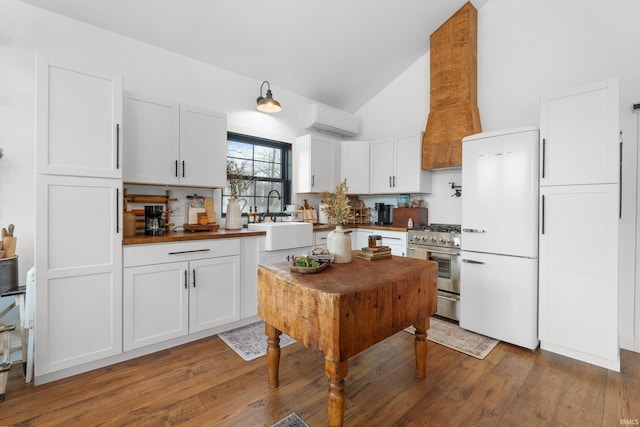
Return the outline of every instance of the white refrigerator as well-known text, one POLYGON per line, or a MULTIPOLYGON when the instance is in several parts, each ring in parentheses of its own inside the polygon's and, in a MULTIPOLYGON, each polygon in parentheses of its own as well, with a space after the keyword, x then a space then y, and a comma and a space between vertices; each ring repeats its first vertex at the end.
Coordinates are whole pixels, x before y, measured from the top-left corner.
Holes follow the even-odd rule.
POLYGON ((482 133, 465 137, 462 142, 462 213, 460 297, 460 327, 484 335, 529 349, 535 349, 538 345, 537 317, 538 313, 538 239, 539 131, 532 126, 495 132, 482 133))

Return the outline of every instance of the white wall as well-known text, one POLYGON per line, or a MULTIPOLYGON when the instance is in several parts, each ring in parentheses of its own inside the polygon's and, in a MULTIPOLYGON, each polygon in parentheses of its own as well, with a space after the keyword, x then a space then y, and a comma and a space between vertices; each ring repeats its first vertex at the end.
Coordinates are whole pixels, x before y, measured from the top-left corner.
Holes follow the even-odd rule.
POLYGON ((0 145, 6 155, 0 162, 0 227, 14 222, 18 239, 17 252, 19 256, 22 283, 27 270, 34 262, 34 206, 35 74, 36 53, 52 57, 73 57, 123 75, 125 90, 203 107, 227 113, 229 130, 293 143, 295 138, 307 132, 302 127, 302 107, 312 101, 278 88, 278 82, 270 81, 274 97, 282 103, 284 109, 276 115, 261 114, 255 107, 261 82, 178 55, 14 0, 1 0, 0 5, 0 145))
MULTIPOLYGON (((539 99, 542 94, 616 77, 620 78, 620 127, 624 135, 623 192, 623 217, 620 223, 620 334, 622 347, 640 351, 640 290, 635 283, 637 258, 636 253, 636 223, 638 144, 638 115, 631 111, 632 103, 640 103, 640 57, 638 53, 640 2, 633 0, 600 1, 596 0, 491 0, 478 12, 478 103, 483 131, 528 125, 539 125, 539 99)), ((358 111, 365 133, 362 139, 424 129, 428 112, 429 57, 428 53, 358 111)), ((444 198, 434 194, 427 197, 431 216, 435 215, 444 198)), ((434 192, 440 192, 441 184, 434 183, 434 192)), ((446 203, 442 208, 448 210, 446 203)))

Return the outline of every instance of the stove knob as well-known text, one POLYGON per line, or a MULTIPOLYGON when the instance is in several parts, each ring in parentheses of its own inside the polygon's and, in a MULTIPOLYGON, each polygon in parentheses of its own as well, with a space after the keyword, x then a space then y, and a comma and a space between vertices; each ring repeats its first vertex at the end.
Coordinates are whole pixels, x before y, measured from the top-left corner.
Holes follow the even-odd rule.
POLYGON ((433 244, 434 243, 436 242, 436 237, 432 236, 431 238, 430 236, 430 240, 433 244))
POLYGON ((428 239, 428 237, 426 236, 421 236, 421 240, 424 242, 426 242, 428 239))
POLYGON ((454 244, 454 240, 452 238, 448 238, 450 239, 447 239, 446 243, 449 245, 453 245, 454 244))
POLYGON ((444 244, 446 241, 446 239, 444 237, 440 237, 439 239, 438 237, 438 241, 440 244, 444 244))

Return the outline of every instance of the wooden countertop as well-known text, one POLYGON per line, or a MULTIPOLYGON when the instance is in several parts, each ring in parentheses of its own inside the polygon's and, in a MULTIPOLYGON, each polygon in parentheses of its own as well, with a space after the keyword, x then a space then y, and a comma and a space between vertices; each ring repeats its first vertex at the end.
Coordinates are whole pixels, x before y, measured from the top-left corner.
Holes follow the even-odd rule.
POLYGON ((211 239, 218 239, 244 237, 266 235, 266 232, 245 229, 239 230, 227 230, 222 228, 217 231, 198 231, 194 232, 188 231, 171 231, 161 236, 148 236, 141 232, 137 233, 135 237, 123 237, 123 245, 162 243, 211 239))
MULTIPOLYGON (((350 224, 343 227, 349 229, 372 229, 393 231, 404 232, 408 231, 407 227, 388 225, 361 224, 360 224, 350 224)), ((330 231, 336 228, 334 224, 316 224, 313 228, 313 232, 320 231, 330 231)))
MULTIPOLYGON (((160 236, 148 236, 139 231, 134 237, 123 237, 123 245, 163 243, 211 239, 231 238, 242 237, 266 235, 266 232, 260 231, 249 230, 245 228, 241 230, 228 230, 221 228, 217 231, 198 231, 194 232, 188 231, 172 231, 160 236)), ((369 224, 351 224, 344 227, 348 229, 371 229, 406 232, 408 228, 389 225, 384 226, 369 224)), ((331 224, 317 224, 313 226, 313 232, 330 231, 335 229, 335 225, 331 224)))

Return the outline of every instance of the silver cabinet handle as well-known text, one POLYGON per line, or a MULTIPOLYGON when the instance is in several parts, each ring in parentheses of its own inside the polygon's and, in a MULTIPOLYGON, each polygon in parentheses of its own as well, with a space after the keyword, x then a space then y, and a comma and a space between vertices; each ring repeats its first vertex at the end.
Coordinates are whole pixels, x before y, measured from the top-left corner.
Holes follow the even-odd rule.
POLYGON ((481 229, 463 228, 462 230, 463 232, 476 233, 486 233, 486 230, 482 229, 481 229))
POLYGON ((462 259, 462 262, 470 264, 485 264, 485 262, 478 261, 474 260, 466 259, 462 259))
POLYGON ((187 289, 188 289, 187 278, 187 270, 184 270, 184 288, 187 289))
POLYGON ((192 275, 193 275, 192 279, 192 283, 194 288, 196 287, 196 274, 195 274, 196 272, 195 267, 192 271, 192 275))

